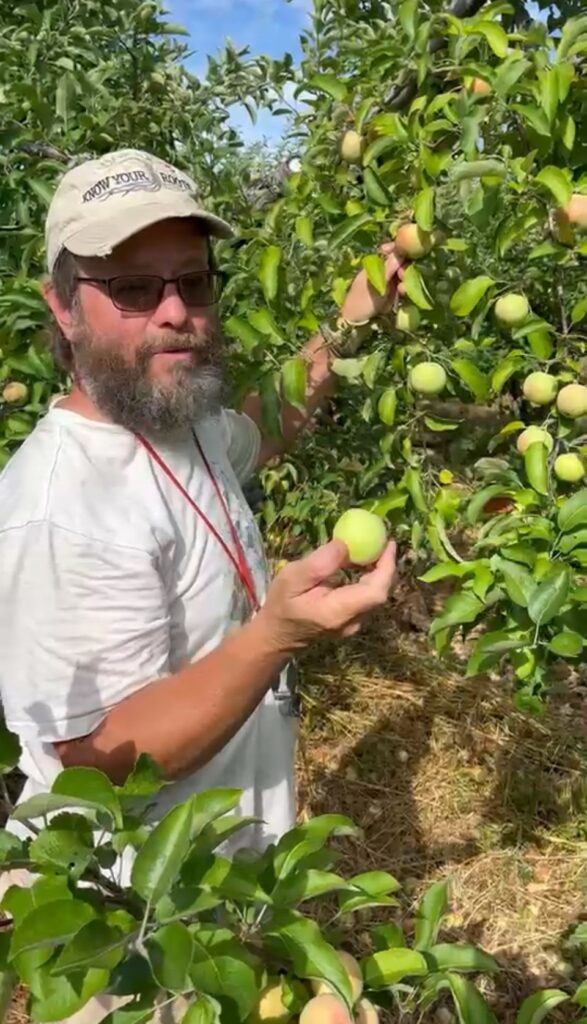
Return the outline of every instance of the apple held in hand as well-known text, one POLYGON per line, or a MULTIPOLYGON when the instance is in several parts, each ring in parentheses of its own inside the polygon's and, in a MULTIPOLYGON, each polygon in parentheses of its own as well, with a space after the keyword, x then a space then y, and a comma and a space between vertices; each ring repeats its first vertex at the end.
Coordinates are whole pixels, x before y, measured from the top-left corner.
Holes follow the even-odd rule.
POLYGON ((431 234, 420 229, 416 223, 407 223, 400 226, 395 237, 395 247, 398 254, 405 256, 412 260, 419 259, 426 255, 433 248, 433 239, 431 234))
POLYGON ((347 547, 351 563, 362 566, 370 565, 379 559, 385 548, 387 541, 387 532, 383 520, 375 514, 359 508, 354 508, 348 510, 341 515, 334 528, 333 539, 342 541, 347 547))

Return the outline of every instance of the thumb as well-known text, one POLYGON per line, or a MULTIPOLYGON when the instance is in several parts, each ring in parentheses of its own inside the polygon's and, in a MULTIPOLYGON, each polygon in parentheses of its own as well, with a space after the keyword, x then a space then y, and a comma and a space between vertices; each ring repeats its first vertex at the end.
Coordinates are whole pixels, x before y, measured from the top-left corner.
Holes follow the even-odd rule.
POLYGON ((295 569, 295 581, 291 573, 291 581, 296 591, 300 594, 315 587, 328 579, 341 569, 349 565, 348 549, 342 541, 332 540, 309 554, 292 565, 295 569))

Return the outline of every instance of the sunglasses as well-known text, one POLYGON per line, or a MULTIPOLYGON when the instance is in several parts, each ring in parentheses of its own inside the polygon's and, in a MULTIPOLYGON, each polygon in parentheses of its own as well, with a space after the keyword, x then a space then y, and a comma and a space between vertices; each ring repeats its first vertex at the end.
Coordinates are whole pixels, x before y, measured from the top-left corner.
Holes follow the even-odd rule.
POLYGON ((106 286, 110 298, 116 308, 125 312, 148 312, 157 308, 161 301, 167 284, 174 284, 181 299, 187 307, 207 307, 217 303, 222 289, 222 273, 212 270, 188 273, 169 279, 153 275, 128 275, 104 278, 77 277, 75 281, 98 285, 106 286))

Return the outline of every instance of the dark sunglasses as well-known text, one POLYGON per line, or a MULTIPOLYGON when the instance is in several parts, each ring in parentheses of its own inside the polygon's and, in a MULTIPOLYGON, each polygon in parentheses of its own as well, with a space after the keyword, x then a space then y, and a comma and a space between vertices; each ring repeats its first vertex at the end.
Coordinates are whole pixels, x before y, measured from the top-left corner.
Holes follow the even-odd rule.
POLYGON ((77 277, 75 281, 106 286, 111 300, 117 309, 127 312, 147 312, 157 308, 161 301, 167 284, 174 284, 181 299, 187 307, 207 307, 217 303, 222 289, 222 273, 212 270, 188 273, 169 279, 153 275, 128 275, 104 278, 77 277))

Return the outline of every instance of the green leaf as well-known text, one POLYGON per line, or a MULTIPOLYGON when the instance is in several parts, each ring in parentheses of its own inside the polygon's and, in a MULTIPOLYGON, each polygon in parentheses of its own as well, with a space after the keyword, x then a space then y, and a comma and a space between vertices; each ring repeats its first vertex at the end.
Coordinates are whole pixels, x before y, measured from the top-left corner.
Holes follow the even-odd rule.
POLYGON ((350 1008, 353 1001, 349 979, 334 949, 325 941, 317 924, 313 921, 289 910, 275 912, 267 928, 266 937, 270 941, 271 947, 287 955, 288 959, 292 962, 295 974, 302 979, 315 979, 327 981, 350 1008))
POLYGON ((420 950, 428 950, 435 944, 440 926, 448 907, 448 880, 443 880, 435 883, 429 887, 421 900, 416 912, 415 947, 420 950))
POLYGON ((415 976, 422 976, 428 974, 428 966, 423 955, 416 950, 399 947, 378 951, 361 962, 361 968, 366 985, 373 989, 384 989, 396 984, 406 977, 415 976))
POLYGON ((490 384, 488 378, 478 368, 472 361, 462 358, 451 360, 451 366, 463 382, 480 402, 485 400, 488 396, 490 389, 490 384))
POLYGON ((448 973, 447 978, 452 993, 460 1024, 497 1024, 497 1019, 481 994, 474 984, 457 974, 448 973))
POLYGON ((477 161, 465 161, 454 165, 451 169, 451 176, 455 182, 487 177, 506 179, 507 171, 507 167, 500 161, 496 159, 486 159, 477 161))
POLYGON ((343 889, 347 889, 348 883, 341 877, 333 873, 311 868, 302 868, 284 879, 280 880, 271 893, 271 898, 274 905, 278 907, 296 906, 300 902, 343 889))
POLYGON ((507 58, 508 52, 508 39, 507 34, 503 28, 495 22, 489 21, 476 21, 471 25, 471 30, 484 36, 495 55, 501 59, 507 58))
POLYGON ((414 41, 418 19, 418 0, 403 0, 399 8, 398 14, 400 23, 410 42, 414 41))
POLYGON ((425 958, 431 962, 434 970, 439 971, 451 970, 480 972, 485 973, 495 973, 500 971, 500 966, 494 958, 472 944, 447 943, 435 945, 428 949, 425 958))
POLYGON ((111 817, 118 828, 122 828, 122 813, 119 800, 114 787, 109 778, 103 773, 94 768, 84 767, 73 767, 62 770, 55 780, 51 790, 53 794, 74 798, 79 798, 105 812, 111 817))
POLYGON ((129 940, 129 936, 125 934, 119 928, 113 927, 100 920, 91 920, 80 928, 64 947, 51 970, 52 975, 57 976, 85 970, 90 967, 111 970, 119 963, 124 955, 126 944, 129 940))
POLYGON ((587 296, 578 300, 574 305, 571 312, 571 321, 573 324, 581 322, 587 315, 587 296))
POLYGON ((265 299, 269 303, 275 299, 278 289, 278 283, 279 269, 282 257, 282 251, 279 246, 269 245, 263 251, 261 257, 258 276, 261 284, 265 299))
POLYGON ((232 316, 226 319, 224 326, 227 334, 241 342, 246 353, 250 354, 259 346, 263 343, 263 335, 242 317, 232 316))
POLYGON ((347 86, 340 78, 335 75, 327 74, 317 74, 308 79, 303 88, 326 93, 339 103, 343 103, 347 95, 347 86))
POLYGON ((427 310, 432 309, 432 303, 429 294, 419 271, 417 267, 412 263, 408 268, 404 274, 403 283, 406 293, 412 302, 420 308, 427 310))
POLYGON ((362 229, 374 221, 370 213, 360 213, 343 221, 330 237, 330 248, 335 249, 347 242, 362 229))
POLYGON ((181 1024, 220 1024, 222 1008, 218 1002, 210 996, 199 994, 195 1001, 191 1003, 186 1013, 182 1019, 181 1024))
POLYGON ((579 633, 569 630, 564 630, 553 637, 549 644, 549 650, 558 656, 565 657, 577 657, 583 651, 583 638, 579 633))
POLYGON ((536 492, 542 495, 548 495, 549 491, 548 456, 548 449, 546 445, 540 442, 530 444, 524 454, 524 459, 526 475, 531 485, 536 492))
POLYGON ((298 356, 289 359, 281 366, 281 377, 283 394, 286 401, 301 412, 305 412, 306 386, 306 364, 302 356, 298 356))
POLYGON ((387 283, 385 273, 385 264, 383 258, 377 253, 365 255, 362 260, 362 265, 371 284, 379 294, 384 295, 387 289, 387 283))
POLYGON ((544 1019, 556 1006, 569 999, 568 994, 558 989, 545 989, 533 993, 524 1000, 516 1018, 516 1024, 540 1024, 544 1019))
POLYGON ((95 912, 88 903, 73 899, 62 899, 45 903, 33 909, 15 929, 12 938, 10 954, 11 961, 27 952, 43 948, 50 952, 51 948, 66 943, 90 920, 95 916, 95 912))
POLYGON ((309 248, 312 247, 314 242, 312 220, 307 216, 298 216, 295 221, 295 229, 296 235, 302 244, 309 248))
POLYGON ((518 103, 511 103, 511 109, 519 113, 522 117, 539 135, 550 138, 551 132, 549 121, 543 111, 537 107, 518 103))
POLYGON ((188 970, 191 962, 194 946, 194 941, 186 925, 177 921, 166 925, 152 933, 146 941, 146 946, 153 975, 162 988, 179 993, 184 992, 192 987, 188 977, 188 970))
POLYGON ((403 948, 406 946, 405 937, 402 928, 395 922, 389 922, 385 924, 377 925, 371 929, 371 938, 375 949, 379 951, 394 948, 403 948))
POLYGON ((470 501, 466 511, 466 519, 470 525, 475 525, 481 516, 487 503, 491 498, 500 497, 506 497, 512 494, 511 489, 503 484, 492 484, 478 491, 470 501))
POLYGON ((270 312, 267 308, 262 308, 257 310, 253 310, 248 313, 248 319, 254 329, 262 334, 276 339, 282 341, 283 339, 278 327, 270 312))
POLYGON ((407 490, 416 509, 421 512, 426 512, 428 508, 425 494, 423 489, 420 471, 412 467, 408 467, 405 472, 403 482, 407 490))
POLYGON ((38 864, 50 864, 71 872, 74 877, 80 878, 94 856, 94 850, 90 835, 80 830, 66 829, 59 829, 52 827, 44 829, 32 842, 29 849, 30 860, 38 864))
POLYGON ((56 92, 55 109, 57 116, 63 120, 67 126, 68 119, 71 109, 75 102, 76 94, 76 88, 75 77, 69 72, 65 72, 58 81, 56 92))
POLYGON ((515 605, 526 608, 533 594, 536 587, 536 583, 530 572, 522 565, 501 558, 496 561, 503 577, 508 595, 515 605))
POLYGON ((460 317, 468 316, 484 296, 490 287, 495 283, 493 279, 486 275, 482 275, 464 282, 456 291, 451 298, 450 303, 450 308, 453 313, 460 317))
POLYGON ((583 488, 562 504, 559 509, 557 520, 559 528, 563 533, 571 532, 579 526, 587 523, 587 488, 583 488))
POLYGON ((429 232, 432 230, 434 221, 434 199, 435 195, 434 188, 430 187, 426 187, 419 192, 414 202, 414 217, 419 228, 423 231, 429 232))
POLYGON ((3 720, 0 724, 0 773, 4 774, 15 768, 19 761, 21 756, 22 750, 20 742, 17 736, 7 728, 3 720))
POLYGON ((43 1022, 60 1021, 70 1018, 79 1010, 95 995, 105 989, 109 978, 109 971, 91 968, 84 974, 77 974, 71 979, 64 976, 54 977, 43 967, 37 973, 34 979, 34 991, 31 998, 30 1013, 32 1020, 43 1022))
POLYGON ((321 849, 331 835, 351 835, 356 833, 356 828, 350 819, 341 815, 327 814, 318 816, 287 832, 277 843, 273 856, 273 866, 277 880, 284 878, 289 874, 309 855, 321 849))
POLYGON ((433 566, 425 573, 418 577, 422 582, 429 583, 433 583, 449 577, 461 577, 466 575, 474 570, 474 564, 465 562, 458 563, 456 562, 442 562, 433 566))
POLYGON ((559 168, 555 166, 546 166, 535 176, 535 181, 548 189, 554 197, 559 206, 564 207, 568 204, 572 193, 572 185, 567 175, 559 168))
POLYGON ((519 53, 514 53, 505 60, 497 69, 493 81, 494 90, 497 96, 505 98, 526 71, 532 65, 519 53))
POLYGON ((151 904, 158 901, 167 891, 177 876, 188 851, 192 826, 193 810, 191 802, 187 801, 171 810, 155 827, 137 854, 132 870, 131 878, 132 886, 144 900, 151 904))
POLYGON ((389 193, 379 177, 372 167, 368 166, 364 168, 363 176, 364 186, 367 197, 379 206, 389 206, 391 199, 389 193))
POLYGON ((540 99, 541 105, 550 123, 552 123, 556 114, 559 103, 559 95, 558 68, 552 68, 543 70, 538 72, 538 77, 540 89, 540 99))
POLYGON ((370 871, 354 876, 348 880, 348 884, 374 897, 395 892, 400 888, 399 882, 390 873, 383 871, 370 871))
POLYGON ((394 388, 387 388, 380 397, 378 402, 377 409, 380 420, 387 426, 392 426, 395 420, 395 416, 397 407, 397 396, 394 388))
POLYGON ((556 615, 567 601, 570 589, 571 575, 568 566, 558 566, 547 575, 537 586, 528 604, 528 612, 532 621, 538 625, 546 624, 556 615))
POLYGON ((431 625, 431 636, 435 635, 440 631, 449 627, 463 625, 474 621, 484 608, 484 603, 480 600, 470 591, 462 591, 449 597, 441 614, 435 617, 431 625))

